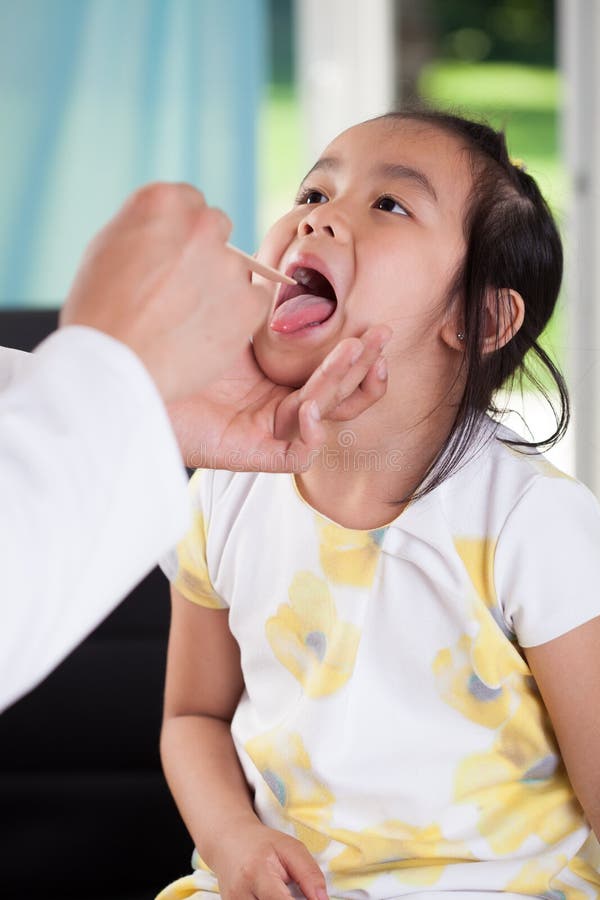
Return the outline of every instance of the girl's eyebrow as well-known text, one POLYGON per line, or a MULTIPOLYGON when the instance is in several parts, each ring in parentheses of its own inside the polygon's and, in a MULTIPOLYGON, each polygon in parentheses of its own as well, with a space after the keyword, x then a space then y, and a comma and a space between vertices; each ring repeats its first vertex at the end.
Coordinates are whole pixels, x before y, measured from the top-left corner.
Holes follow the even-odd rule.
POLYGON ((387 163, 376 167, 372 170, 372 174, 379 177, 397 180, 404 180, 408 179, 417 182, 431 197, 437 204, 438 200, 437 194, 431 182, 422 171, 400 164, 395 164, 387 163))
MULTIPOLYGON (((421 186, 437 204, 438 200, 437 194, 431 182, 423 172, 414 168, 402 164, 384 163, 374 167, 371 171, 372 177, 396 180, 411 180, 421 186)), ((320 170, 335 171, 344 167, 342 161, 334 157, 322 157, 309 171, 302 181, 302 184, 313 173, 320 170)))
POLYGON ((307 173, 302 180, 302 184, 313 172, 320 170, 335 170, 341 168, 341 163, 339 159, 332 157, 321 157, 307 173))

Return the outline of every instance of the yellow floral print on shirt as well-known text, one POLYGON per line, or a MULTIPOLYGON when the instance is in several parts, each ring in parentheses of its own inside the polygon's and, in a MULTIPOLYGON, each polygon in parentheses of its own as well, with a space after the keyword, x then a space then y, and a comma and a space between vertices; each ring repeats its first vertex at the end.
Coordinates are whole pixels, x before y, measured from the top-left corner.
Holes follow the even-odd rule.
POLYGON ((372 584, 381 552, 381 543, 385 532, 385 528, 368 531, 355 531, 318 518, 317 523, 320 543, 319 548, 320 563, 326 576, 333 582, 359 587, 368 587, 372 584))
POLYGON ((303 686, 307 696, 314 698, 334 693, 348 681, 352 673, 360 638, 360 631, 354 624, 340 620, 326 582, 307 570, 296 574, 289 589, 290 604, 280 604, 275 616, 268 619, 265 626, 267 638, 277 658, 303 686))
POLYGON ((589 900, 590 892, 582 889, 583 885, 593 886, 592 897, 600 896, 600 845, 592 832, 577 855, 568 862, 565 855, 557 855, 544 862, 534 861, 525 864, 514 879, 506 886, 506 890, 521 893, 538 895, 551 900, 589 900))
POLYGON ((412 826, 400 820, 390 820, 357 833, 336 829, 331 833, 334 839, 347 845, 345 850, 330 861, 330 868, 336 888, 343 890, 359 888, 366 889, 379 875, 391 872, 404 883, 425 887, 435 884, 441 876, 446 865, 474 858, 469 850, 460 842, 445 840, 438 825, 432 824, 421 828, 412 826))
POLYGON ((293 826, 297 836, 312 854, 321 853, 331 841, 323 832, 329 821, 335 799, 332 793, 318 779, 312 771, 311 761, 300 735, 277 729, 247 741, 244 747, 281 808, 285 817, 293 826))
POLYGON ((594 832, 592 831, 576 856, 571 859, 568 868, 576 877, 595 886, 598 896, 600 896, 600 843, 594 832))
POLYGON ((215 878, 213 886, 203 889, 199 884, 195 872, 194 874, 185 876, 172 883, 162 890, 155 898, 155 900, 217 900, 220 896, 218 889, 218 885, 215 878))
POLYGON ((498 602, 494 580, 494 559, 496 551, 497 541, 486 538, 462 538, 454 538, 454 546, 465 567, 473 588, 475 595, 482 601, 489 611, 494 622, 509 641, 514 642, 517 637, 509 630, 498 602))
POLYGON ((219 609, 225 606, 221 599, 214 589, 209 576, 206 554, 206 525, 202 513, 196 510, 193 514, 193 521, 192 526, 185 538, 177 547, 177 557, 178 567, 176 576, 172 583, 176 590, 189 600, 205 607, 219 609))
POLYGON ((514 679, 518 681, 530 671, 510 640, 498 606, 493 580, 493 562, 495 542, 485 539, 464 539, 455 539, 455 547, 464 564, 474 591, 466 600, 470 605, 471 630, 460 637, 455 646, 441 650, 434 659, 433 668, 440 693, 444 700, 472 721, 485 727, 495 729, 507 720, 518 701, 510 686, 514 679))
POLYGON ((568 780, 540 698, 534 690, 527 691, 524 684, 517 709, 506 724, 498 730, 497 737, 489 751, 470 755, 458 766, 455 778, 455 799, 460 802, 467 802, 477 807, 479 831, 488 841, 495 853, 502 855, 513 853, 533 834, 549 845, 557 843, 581 826, 581 810, 568 780))
POLYGON ((479 831, 488 841, 495 853, 503 855, 516 852, 528 837, 536 835, 547 844, 555 843, 577 828, 581 821, 581 813, 566 776, 548 718, 528 666, 502 628, 493 579, 494 542, 478 539, 459 539, 454 543, 473 584, 469 627, 454 647, 441 650, 434 659, 433 670, 443 699, 468 719, 496 732, 489 750, 468 756, 458 765, 455 776, 455 800, 477 808, 479 831))
POLYGON ((589 900, 590 896, 600 898, 600 844, 592 831, 578 853, 567 864, 567 858, 562 854, 550 859, 546 867, 535 861, 526 863, 513 881, 506 885, 506 891, 537 894, 549 900, 589 900), (582 883, 593 886, 592 893, 581 889, 582 883))
POLYGON ((496 603, 496 594, 493 576, 493 566, 496 547, 496 541, 485 538, 454 538, 454 546, 465 567, 477 594, 484 602, 488 608, 492 608, 496 603))
POLYGON ((443 699, 469 719, 489 728, 495 728, 508 718, 511 704, 511 695, 501 680, 486 678, 477 668, 474 661, 474 641, 464 634, 454 648, 446 648, 437 654, 433 663, 433 670, 440 693, 443 699))
POLYGON ((506 891, 511 892, 542 896, 548 900, 576 900, 590 900, 587 893, 570 885, 566 885, 559 876, 567 864, 567 858, 563 853, 552 857, 541 860, 533 860, 525 864, 518 873, 506 886, 506 891))

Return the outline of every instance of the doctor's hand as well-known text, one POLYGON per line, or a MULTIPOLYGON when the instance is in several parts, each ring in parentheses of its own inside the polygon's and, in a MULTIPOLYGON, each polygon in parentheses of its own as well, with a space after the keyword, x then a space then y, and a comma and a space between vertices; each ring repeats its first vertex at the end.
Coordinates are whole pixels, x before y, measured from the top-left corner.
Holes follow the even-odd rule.
POLYGON ((272 383, 258 366, 250 342, 236 362, 223 377, 192 398, 169 405, 169 412, 186 465, 190 468, 217 468, 248 471, 299 472, 309 467, 324 442, 328 423, 354 419, 384 395, 387 387, 387 374, 382 365, 382 350, 391 336, 391 330, 384 324, 369 329, 359 338, 345 338, 333 349, 303 387, 297 390, 272 383))
POLYGON ((86 325, 99 329, 128 345, 144 362, 166 402, 192 395, 235 363, 249 335, 255 332, 267 315, 271 301, 264 289, 251 283, 247 265, 225 246, 232 225, 222 211, 206 206, 202 195, 189 185, 157 183, 144 186, 129 198, 117 214, 91 242, 61 314, 60 325, 86 325))

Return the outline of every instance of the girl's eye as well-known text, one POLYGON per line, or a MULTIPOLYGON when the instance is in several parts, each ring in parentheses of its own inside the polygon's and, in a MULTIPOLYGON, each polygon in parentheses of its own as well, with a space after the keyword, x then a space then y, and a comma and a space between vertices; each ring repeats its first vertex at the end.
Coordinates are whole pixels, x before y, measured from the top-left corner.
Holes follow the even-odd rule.
POLYGON ((408 216, 410 215, 406 209, 396 200, 392 196, 385 195, 378 199, 375 204, 375 208, 398 215, 408 216))
POLYGON ((308 205, 325 203, 328 202, 328 198, 321 191, 314 189, 306 189, 301 191, 296 200, 297 205, 305 204, 308 205))

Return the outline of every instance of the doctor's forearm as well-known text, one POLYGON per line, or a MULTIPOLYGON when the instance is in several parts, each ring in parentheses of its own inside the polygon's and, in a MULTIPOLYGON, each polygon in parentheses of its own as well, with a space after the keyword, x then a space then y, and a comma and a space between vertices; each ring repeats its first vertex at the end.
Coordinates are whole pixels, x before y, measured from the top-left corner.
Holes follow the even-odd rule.
POLYGON ((106 336, 82 327, 59 330, 32 354, 24 371, 0 395, 0 494, 4 508, 0 523, 1 588, 0 595, 0 710, 34 687, 104 618, 184 532, 190 518, 185 473, 163 404, 147 373, 131 351, 106 336), (161 473, 150 491, 153 474, 161 473))

